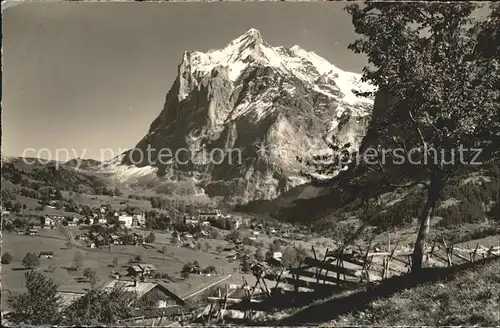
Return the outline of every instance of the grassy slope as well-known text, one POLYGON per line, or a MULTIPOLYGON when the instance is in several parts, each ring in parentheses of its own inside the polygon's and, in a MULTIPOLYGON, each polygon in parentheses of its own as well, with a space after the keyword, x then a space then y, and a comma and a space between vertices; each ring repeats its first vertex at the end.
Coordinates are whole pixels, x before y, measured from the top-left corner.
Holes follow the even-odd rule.
POLYGON ((374 289, 341 295, 327 300, 318 302, 297 311, 279 323, 284 325, 321 324, 329 326, 380 325, 427 325, 431 326, 458 325, 498 326, 500 322, 500 259, 495 259, 477 263, 473 266, 468 265, 454 268, 428 269, 422 276, 415 278, 409 276, 405 277, 389 279, 374 289))

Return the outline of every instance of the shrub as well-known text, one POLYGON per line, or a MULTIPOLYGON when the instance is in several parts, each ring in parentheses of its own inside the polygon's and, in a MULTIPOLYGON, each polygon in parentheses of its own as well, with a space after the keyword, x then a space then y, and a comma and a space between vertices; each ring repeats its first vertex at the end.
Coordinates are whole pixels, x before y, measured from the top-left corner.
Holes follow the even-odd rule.
POLYGON ((152 231, 145 239, 145 242, 148 243, 153 243, 155 240, 155 235, 152 231))
POLYGON ((1 264, 7 264, 11 263, 12 259, 12 257, 10 253, 7 252, 3 254, 1 258, 1 264))

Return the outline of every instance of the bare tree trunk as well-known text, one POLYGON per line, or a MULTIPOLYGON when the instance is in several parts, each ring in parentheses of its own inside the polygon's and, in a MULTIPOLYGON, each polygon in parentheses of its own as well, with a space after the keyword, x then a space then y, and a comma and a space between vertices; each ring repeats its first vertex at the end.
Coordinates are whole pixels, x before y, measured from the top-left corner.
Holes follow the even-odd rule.
POLYGON ((415 244, 413 253, 412 258, 412 263, 411 272, 416 273, 422 269, 423 259, 424 254, 426 247, 427 237, 429 232, 430 226, 430 221, 434 213, 435 207, 440 193, 442 188, 442 184, 437 181, 439 180, 430 181, 431 183, 428 190, 427 199, 419 218, 420 226, 415 244))

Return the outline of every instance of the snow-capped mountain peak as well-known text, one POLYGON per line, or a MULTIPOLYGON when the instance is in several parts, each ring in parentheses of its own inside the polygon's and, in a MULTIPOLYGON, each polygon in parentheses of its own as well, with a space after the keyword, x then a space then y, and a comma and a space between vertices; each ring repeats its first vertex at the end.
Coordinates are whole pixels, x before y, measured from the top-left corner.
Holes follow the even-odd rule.
POLYGON ((108 171, 115 174, 121 181, 130 181, 134 184, 144 184, 174 193, 204 195, 235 203, 258 199, 270 199, 306 181, 299 172, 311 169, 296 158, 309 158, 329 150, 328 141, 334 140, 342 145, 350 143, 355 150, 365 133, 373 105, 372 99, 360 97, 353 90, 363 91, 371 86, 361 83, 361 75, 342 70, 315 53, 307 51, 296 45, 291 47, 268 45, 258 30, 252 28, 220 49, 205 52, 189 51, 184 53, 178 71, 178 75, 167 95, 163 110, 151 124, 148 132, 134 147, 145 153, 150 149, 168 149, 175 153, 180 149, 188 158, 187 162, 182 159, 158 163, 160 153, 153 153, 150 159, 142 158, 131 150, 110 163, 108 171), (213 163, 208 152, 216 150, 223 162, 213 163), (259 151, 259 147, 266 149, 265 154, 259 151))
POLYGON ((181 65, 187 68, 199 79, 206 77, 216 68, 227 68, 229 80, 236 84, 240 76, 250 66, 256 64, 272 68, 286 75, 292 75, 308 83, 321 93, 329 97, 339 98, 338 94, 331 91, 332 86, 342 93, 343 97, 342 101, 348 104, 353 105, 359 102, 372 103, 371 99, 356 96, 352 91, 373 91, 374 87, 362 82, 359 74, 343 71, 323 58, 312 52, 307 51, 296 45, 289 48, 271 46, 265 43, 259 30, 253 28, 232 41, 221 50, 211 50, 205 53, 197 51, 184 53, 181 65))

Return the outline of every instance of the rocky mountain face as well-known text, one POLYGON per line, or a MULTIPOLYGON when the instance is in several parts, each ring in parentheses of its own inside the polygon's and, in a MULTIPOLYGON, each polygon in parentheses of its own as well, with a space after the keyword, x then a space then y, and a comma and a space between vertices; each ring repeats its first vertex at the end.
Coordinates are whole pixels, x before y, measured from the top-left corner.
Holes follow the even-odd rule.
POLYGON ((306 169, 297 158, 307 158, 326 151, 331 140, 336 139, 342 144, 350 143, 352 148, 357 149, 368 127, 374 100, 357 95, 372 88, 361 82, 359 74, 343 71, 317 55, 295 46, 288 48, 271 46, 266 43, 258 30, 251 29, 222 49, 205 52, 184 52, 178 71, 178 75, 167 95, 163 110, 151 124, 148 134, 139 141, 135 148, 113 160, 107 170, 117 172, 123 182, 132 181, 138 185, 142 181, 163 186, 168 185, 172 193, 204 194, 234 204, 259 199, 272 199, 293 187, 308 182, 299 173, 306 169))

